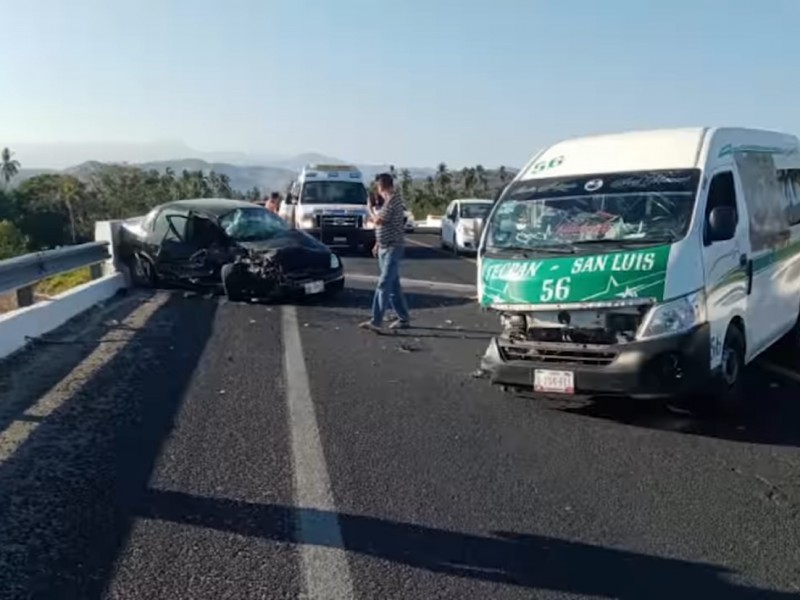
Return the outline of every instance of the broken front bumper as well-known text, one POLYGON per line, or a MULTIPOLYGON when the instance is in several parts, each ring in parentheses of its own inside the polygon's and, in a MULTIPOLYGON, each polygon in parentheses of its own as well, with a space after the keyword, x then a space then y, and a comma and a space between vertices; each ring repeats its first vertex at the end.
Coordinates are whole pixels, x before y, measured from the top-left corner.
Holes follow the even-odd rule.
POLYGON ((618 395, 645 398, 666 398, 703 390, 710 380, 710 343, 709 326, 704 324, 682 334, 655 339, 607 346, 588 346, 576 344, 528 344, 516 346, 506 338, 496 337, 492 339, 481 362, 481 368, 488 373, 492 382, 532 391, 536 369, 563 371, 574 373, 574 394, 579 395, 618 395))

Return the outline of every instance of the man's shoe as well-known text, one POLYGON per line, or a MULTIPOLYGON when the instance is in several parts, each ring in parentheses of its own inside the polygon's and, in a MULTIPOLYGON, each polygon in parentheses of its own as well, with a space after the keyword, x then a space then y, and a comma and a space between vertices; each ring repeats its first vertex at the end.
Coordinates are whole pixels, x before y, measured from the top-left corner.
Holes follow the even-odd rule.
POLYGON ((377 332, 381 331, 381 327, 375 324, 372 320, 368 320, 363 322, 358 325, 359 328, 373 331, 377 332))
POLYGON ((411 327, 410 322, 405 320, 397 319, 388 326, 392 329, 408 329, 411 327))

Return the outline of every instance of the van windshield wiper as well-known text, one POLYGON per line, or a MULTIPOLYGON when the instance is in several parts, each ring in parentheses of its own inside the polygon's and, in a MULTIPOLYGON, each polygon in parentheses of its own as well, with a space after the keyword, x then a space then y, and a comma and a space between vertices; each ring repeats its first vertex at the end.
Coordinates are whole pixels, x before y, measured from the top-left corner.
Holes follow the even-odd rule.
POLYGON ((675 241, 675 237, 668 235, 644 238, 632 239, 599 239, 577 240, 570 243, 575 247, 590 245, 605 245, 621 247, 633 247, 645 245, 653 245, 665 243, 671 243, 675 241))
POLYGON ((539 253, 562 254, 574 254, 577 250, 570 244, 544 244, 532 246, 513 246, 493 247, 488 249, 490 252, 507 254, 508 253, 520 254, 526 256, 539 253))

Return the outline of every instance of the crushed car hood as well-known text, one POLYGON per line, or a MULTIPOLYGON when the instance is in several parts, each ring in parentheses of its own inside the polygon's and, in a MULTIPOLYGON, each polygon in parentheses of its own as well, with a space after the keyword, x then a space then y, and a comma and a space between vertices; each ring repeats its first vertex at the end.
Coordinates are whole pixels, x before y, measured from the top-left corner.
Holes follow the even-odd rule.
POLYGON ((239 245, 253 253, 273 256, 284 268, 293 269, 316 268, 329 268, 331 251, 328 247, 312 237, 302 232, 295 230, 291 230, 267 240, 248 242, 238 242, 239 245))

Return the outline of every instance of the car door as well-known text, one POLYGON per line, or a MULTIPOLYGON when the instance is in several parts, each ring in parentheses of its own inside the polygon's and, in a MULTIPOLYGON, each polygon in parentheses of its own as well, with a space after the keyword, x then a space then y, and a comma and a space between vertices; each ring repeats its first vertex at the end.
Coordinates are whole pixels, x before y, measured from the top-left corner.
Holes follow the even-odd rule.
POLYGON ((735 173, 732 168, 727 167, 711 172, 705 179, 703 188, 705 201, 702 242, 703 265, 706 288, 708 319, 711 325, 711 368, 717 367, 721 362, 723 342, 729 325, 735 317, 743 317, 745 321, 748 355, 752 345, 757 345, 763 335, 754 325, 760 318, 754 309, 752 278, 752 266, 747 228, 747 210, 737 190, 735 173), (709 231, 709 216, 715 207, 730 207, 736 211, 736 233, 729 239, 711 241, 709 231))
POLYGON ((441 218, 440 232, 441 242, 441 246, 446 246, 449 242, 449 229, 448 216, 450 213, 453 202, 451 202, 446 208, 441 218))
POLYGON ((445 213, 442 223, 442 237, 445 244, 452 247, 455 243, 455 218, 458 208, 458 201, 453 201, 448 207, 445 213))

